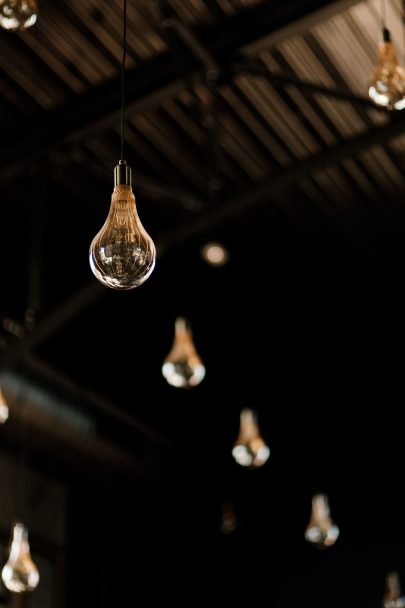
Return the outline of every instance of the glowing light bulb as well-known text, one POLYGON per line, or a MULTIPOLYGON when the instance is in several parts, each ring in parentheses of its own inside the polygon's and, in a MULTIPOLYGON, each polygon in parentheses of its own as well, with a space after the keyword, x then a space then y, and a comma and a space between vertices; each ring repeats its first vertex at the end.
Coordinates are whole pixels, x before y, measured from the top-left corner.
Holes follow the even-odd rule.
POLYGON ((386 580, 386 587, 385 592, 383 598, 383 608, 405 608, 405 597, 401 596, 401 587, 398 572, 392 572, 387 575, 386 580))
POLYGON ((228 262, 229 258, 229 254, 225 247, 219 243, 215 242, 210 242, 205 245, 201 250, 201 254, 204 260, 209 264, 213 266, 223 266, 228 262))
POLYGON ((1 388, 0 386, 0 424, 4 424, 7 420, 9 416, 9 409, 6 401, 1 388))
POLYGON ((35 24, 39 10, 37 0, 0 0, 0 26, 7 30, 12 31, 24 30, 35 24))
POLYGON ((375 104, 385 107, 390 110, 402 110, 405 106, 405 70, 399 65, 389 32, 385 27, 383 33, 383 40, 380 44, 378 62, 371 81, 369 85, 369 96, 375 104))
POLYGON ((28 539, 28 531, 22 523, 17 523, 14 525, 12 545, 8 560, 2 570, 2 579, 7 589, 15 593, 20 593, 34 590, 37 586, 39 582, 39 572, 31 557, 28 539))
POLYGON ((129 290, 137 287, 146 281, 154 269, 156 258, 156 251, 154 243, 143 227, 137 213, 134 194, 131 185, 132 180, 131 169, 124 160, 119 162, 114 171, 114 190, 112 195, 111 206, 106 222, 91 243, 89 257, 91 269, 98 280, 108 287, 119 290, 129 290))
POLYGON ((312 499, 312 510, 310 522, 305 532, 305 537, 308 542, 315 544, 320 548, 325 548, 333 545, 336 541, 339 535, 339 529, 332 521, 330 515, 330 510, 327 496, 323 494, 315 494, 312 499))
POLYGON ((197 352, 193 341, 192 332, 188 323, 183 317, 178 317, 175 322, 175 335, 173 345, 171 350, 163 363, 162 370, 163 375, 169 384, 175 387, 182 388, 190 388, 198 385, 205 378, 205 368, 197 352))
POLYGON ((221 521, 219 528, 222 533, 227 534, 231 534, 237 529, 238 525, 238 519, 232 504, 228 502, 223 503, 221 521))
POLYGON ((250 409, 243 409, 240 414, 240 428, 239 435, 233 447, 232 454, 237 463, 246 467, 256 468, 262 466, 268 459, 270 455, 270 450, 260 435, 259 429, 257 421, 257 417, 254 411, 250 409))

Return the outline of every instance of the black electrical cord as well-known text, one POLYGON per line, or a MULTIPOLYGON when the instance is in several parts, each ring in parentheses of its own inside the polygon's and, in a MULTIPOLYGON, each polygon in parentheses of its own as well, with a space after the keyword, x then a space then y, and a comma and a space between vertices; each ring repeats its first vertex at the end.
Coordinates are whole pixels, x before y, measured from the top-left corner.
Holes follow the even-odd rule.
POLYGON ((381 20, 381 28, 383 32, 386 28, 386 7, 385 0, 381 0, 381 16, 380 14, 381 20))
POLYGON ((124 160, 125 120, 125 109, 126 87, 126 69, 125 69, 127 49, 127 0, 124 0, 123 15, 123 52, 121 70, 121 160, 124 160))

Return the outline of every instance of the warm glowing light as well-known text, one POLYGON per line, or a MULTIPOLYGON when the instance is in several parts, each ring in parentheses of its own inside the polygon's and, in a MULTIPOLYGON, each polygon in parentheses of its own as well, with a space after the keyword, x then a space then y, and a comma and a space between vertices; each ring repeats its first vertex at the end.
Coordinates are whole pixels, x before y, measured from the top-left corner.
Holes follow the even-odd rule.
POLYGON ((178 388, 190 388, 198 385, 205 378, 205 368, 197 352, 193 341, 192 332, 187 322, 183 317, 178 317, 175 323, 175 335, 173 345, 171 350, 163 363, 162 370, 163 375, 169 384, 178 388))
POLYGON ((268 459, 270 455, 270 450, 260 435, 259 429, 255 412, 250 409, 242 409, 240 416, 240 429, 238 438, 232 450, 232 454, 237 463, 246 467, 256 468, 262 466, 268 459))
POLYGON ((228 262, 229 258, 229 254, 225 247, 219 243, 215 242, 208 243, 202 248, 201 253, 204 260, 208 263, 213 266, 223 266, 228 262))
POLYGON ((35 24, 39 10, 37 0, 0 0, 0 26, 7 30, 12 31, 24 30, 35 24))
POLYGON ((399 65, 393 45, 391 41, 389 30, 384 29, 383 34, 383 40, 380 44, 379 49, 378 63, 376 67, 371 81, 369 85, 369 96, 375 104, 385 107, 390 110, 402 110, 405 106, 405 70, 399 65))
POLYGON ((312 510, 310 522, 305 533, 305 537, 308 542, 315 544, 320 547, 327 547, 333 545, 336 541, 339 535, 339 529, 332 521, 330 515, 330 510, 327 496, 323 494, 316 494, 312 500, 312 510))
POLYGON ((230 534, 234 532, 238 526, 238 519, 232 504, 228 502, 223 504, 221 522, 219 528, 222 533, 226 534, 230 534))
POLYGON ((0 388, 0 424, 4 424, 7 420, 9 416, 9 408, 6 401, 3 393, 1 387, 0 388))
POLYGON ((383 608, 405 608, 405 597, 401 596, 401 587, 398 572, 392 572, 387 575, 386 580, 386 587, 385 592, 383 598, 383 608))
POLYGON ((112 195, 111 206, 106 222, 91 243, 89 257, 91 269, 98 280, 105 286, 119 290, 128 290, 138 287, 146 281, 154 269, 156 257, 156 252, 154 243, 143 227, 138 216, 134 196, 131 185, 132 180, 130 167, 124 161, 120 161, 114 172, 114 190, 112 195))
POLYGON ((31 557, 28 539, 28 531, 22 523, 16 523, 14 527, 12 544, 10 554, 8 560, 2 570, 2 579, 7 589, 15 593, 20 593, 34 590, 37 586, 39 582, 39 572, 31 557))

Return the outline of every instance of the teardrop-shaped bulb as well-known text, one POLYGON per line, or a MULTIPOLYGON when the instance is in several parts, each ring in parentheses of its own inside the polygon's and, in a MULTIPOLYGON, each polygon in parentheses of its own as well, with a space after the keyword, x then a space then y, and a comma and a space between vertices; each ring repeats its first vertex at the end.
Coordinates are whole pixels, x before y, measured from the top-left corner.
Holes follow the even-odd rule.
POLYGON ((7 589, 16 593, 20 593, 34 590, 37 586, 39 582, 39 572, 31 557, 28 539, 28 531, 22 523, 15 523, 13 531, 13 537, 10 554, 8 560, 4 566, 2 572, 2 579, 7 589))
POLYGON ((137 213, 136 205, 131 183, 131 170, 124 160, 119 162, 114 171, 114 190, 112 195, 111 206, 106 222, 91 243, 89 257, 91 269, 98 280, 105 286, 119 290, 129 290, 137 287, 146 281, 154 269, 156 258, 156 251, 154 243, 143 227, 137 213))
POLYGON ((401 587, 398 572, 390 572, 386 578, 386 587, 384 595, 382 604, 383 608, 405 608, 405 598, 401 594, 401 587))
POLYGON ((369 87, 369 96, 373 102, 377 105, 385 107, 390 110, 402 110, 405 106, 405 70, 399 65, 393 44, 392 44, 389 31, 384 28, 383 35, 383 40, 379 46, 378 63, 374 71, 369 87))
POLYGON ((7 420, 9 416, 9 408, 7 404, 6 400, 2 391, 1 386, 0 387, 0 424, 4 424, 7 420))
POLYGON ((12 31, 24 30, 35 24, 39 10, 37 0, 0 0, 0 26, 7 30, 12 31))
POLYGON ((320 548, 325 548, 334 544, 339 536, 339 528, 335 525, 330 516, 330 509, 328 499, 325 494, 315 494, 312 499, 312 509, 310 521, 305 532, 305 537, 307 541, 318 546, 320 548))
POLYGON ((175 334, 172 348, 163 363, 162 370, 163 375, 169 384, 178 388, 189 388, 197 386, 205 378, 205 368, 200 357, 197 352, 194 343, 191 329, 189 323, 182 317, 178 317, 175 322, 175 334))
POLYGON ((268 459, 270 455, 270 450, 264 441, 260 434, 256 414, 253 410, 246 408, 241 411, 240 416, 240 426, 239 435, 233 447, 232 454, 237 463, 246 467, 256 468, 262 466, 268 459))

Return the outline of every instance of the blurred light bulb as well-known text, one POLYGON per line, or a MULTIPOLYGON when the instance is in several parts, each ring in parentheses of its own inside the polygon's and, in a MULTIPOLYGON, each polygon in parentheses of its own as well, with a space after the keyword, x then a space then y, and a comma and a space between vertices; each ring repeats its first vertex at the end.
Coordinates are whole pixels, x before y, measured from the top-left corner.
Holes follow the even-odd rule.
POLYGON ((3 393, 1 387, 0 388, 0 424, 4 424, 7 420, 9 416, 9 408, 6 401, 3 393))
POLYGON ((222 533, 226 534, 230 534, 234 532, 238 526, 238 519, 232 504, 228 502, 223 503, 221 522, 219 528, 222 533))
POLYGON ((12 31, 24 30, 35 24, 39 10, 37 0, 0 0, 0 26, 7 30, 12 31))
POLYGON ((16 593, 20 593, 34 590, 37 586, 39 582, 39 572, 31 557, 28 539, 28 532, 24 525, 18 522, 14 525, 12 545, 8 560, 2 570, 2 579, 7 589, 16 593))
POLYGON ((383 40, 380 44, 378 62, 371 81, 369 85, 369 96, 375 104, 385 107, 390 110, 402 110, 405 106, 405 70, 399 65, 389 32, 385 27, 383 33, 383 40))
POLYGON ((398 572, 392 572, 387 575, 386 580, 386 587, 385 592, 383 598, 383 608, 405 608, 405 597, 401 596, 401 587, 398 572))
POLYGON ((223 266, 228 262, 229 258, 229 254, 225 247, 219 243, 215 242, 210 242, 205 245, 201 250, 201 254, 204 260, 209 264, 213 266, 223 266))
POLYGON ((180 317, 175 320, 175 335, 173 345, 171 350, 163 363, 162 370, 163 375, 169 384, 175 387, 184 388, 190 388, 199 384, 205 378, 205 368, 197 352, 193 341, 192 332, 187 322, 184 318, 180 317))
POLYGON ((270 450, 260 435, 256 414, 252 409, 243 409, 240 414, 240 428, 239 435, 232 450, 232 454, 237 463, 246 467, 256 468, 262 466, 268 459, 270 455, 270 450))
POLYGON ((131 185, 132 178, 131 169, 124 160, 119 162, 114 171, 114 190, 112 195, 111 206, 106 222, 91 243, 89 256, 91 269, 98 280, 103 284, 111 288, 119 290, 129 290, 137 287, 146 281, 154 269, 156 257, 155 245, 143 227, 137 213, 134 194, 131 185))
POLYGON ((336 541, 339 535, 339 529, 332 521, 330 515, 330 510, 327 496, 323 494, 315 494, 312 499, 312 510, 310 522, 305 532, 305 537, 308 542, 315 544, 321 548, 333 545, 336 541))

